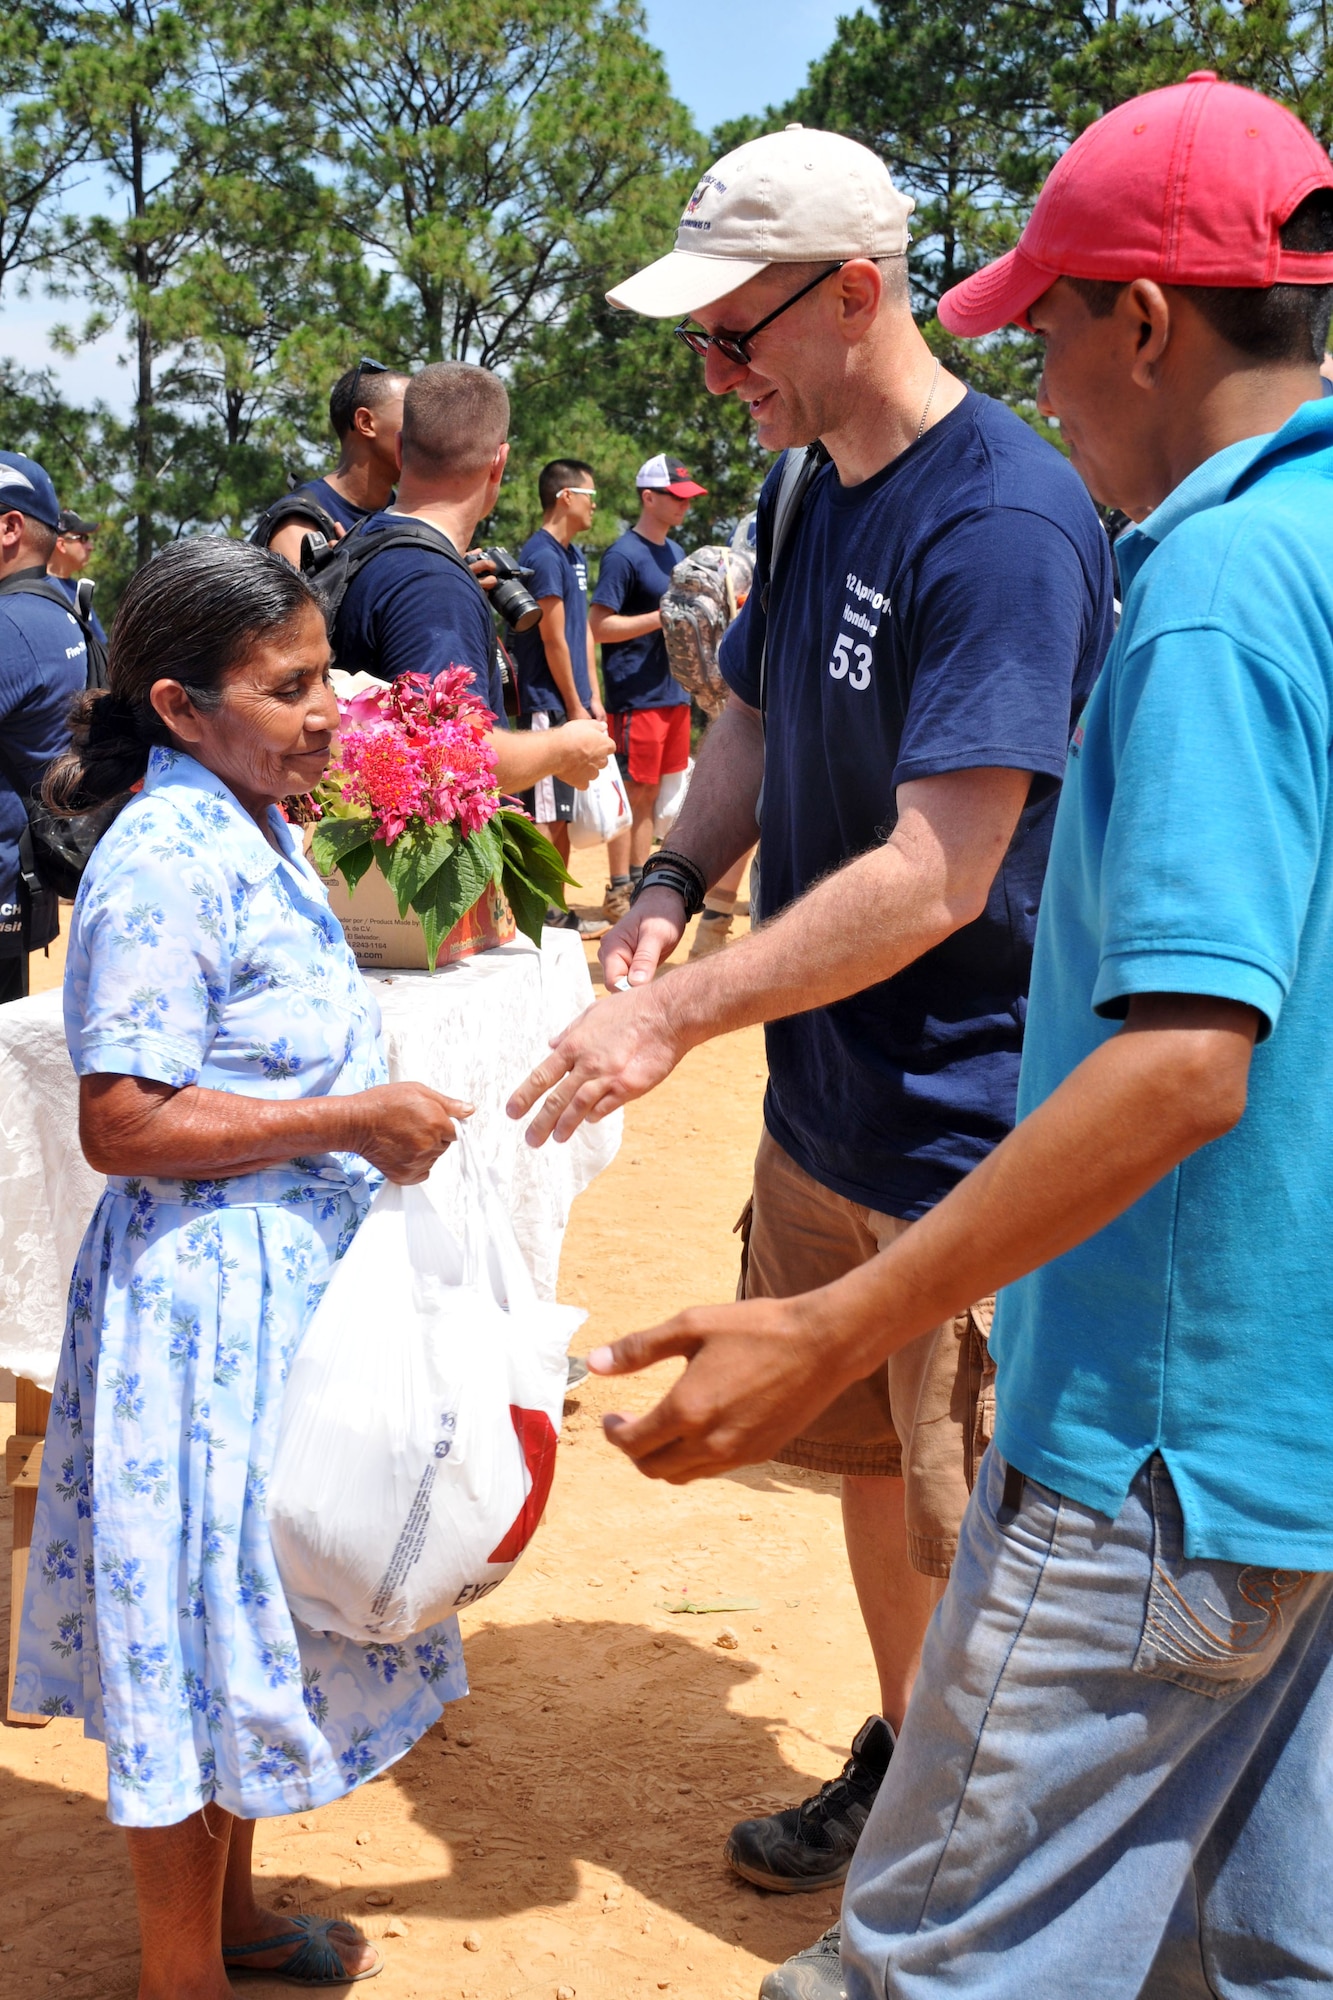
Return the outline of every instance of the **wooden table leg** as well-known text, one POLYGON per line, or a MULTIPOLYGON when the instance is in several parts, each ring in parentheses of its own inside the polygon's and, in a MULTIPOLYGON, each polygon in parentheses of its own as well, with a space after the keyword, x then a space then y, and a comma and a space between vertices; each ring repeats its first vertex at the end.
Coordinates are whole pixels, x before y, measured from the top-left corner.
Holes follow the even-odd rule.
MULTIPOLYGON (((43 1445, 52 1397, 21 1377, 16 1382, 16 1433, 6 1443, 6 1477, 13 1494, 13 1522, 10 1607, 9 1690, 13 1688, 17 1664, 20 1619, 28 1566, 43 1445)), ((8 1700, 5 1720, 11 1724, 41 1727, 48 1723, 51 1717, 17 1711, 8 1700)))

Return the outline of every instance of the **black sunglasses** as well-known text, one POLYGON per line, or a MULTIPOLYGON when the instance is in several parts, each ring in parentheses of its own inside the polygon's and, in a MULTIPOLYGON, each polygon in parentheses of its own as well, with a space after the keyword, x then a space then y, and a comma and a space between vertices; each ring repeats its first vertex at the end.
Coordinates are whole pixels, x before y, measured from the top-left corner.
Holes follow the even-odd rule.
POLYGON ((391 372, 389 366, 369 357, 361 356, 352 379, 349 395, 349 406, 353 411, 357 406, 355 400, 363 374, 377 375, 391 372))
POLYGON ((687 318, 673 330, 697 356, 706 357, 709 347, 714 347, 727 359, 741 366, 750 366, 749 341, 829 277, 842 270, 846 259, 830 266, 747 331, 740 334, 710 334, 691 326, 687 318))

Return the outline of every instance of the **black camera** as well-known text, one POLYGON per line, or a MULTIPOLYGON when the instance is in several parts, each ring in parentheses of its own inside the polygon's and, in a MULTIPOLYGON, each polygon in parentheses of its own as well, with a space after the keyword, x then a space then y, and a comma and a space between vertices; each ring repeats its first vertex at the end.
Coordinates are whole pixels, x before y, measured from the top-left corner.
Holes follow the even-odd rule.
POLYGON ((469 559, 478 567, 482 561, 489 563, 497 581, 487 594, 492 607, 514 631, 525 632, 537 625, 542 617, 541 606, 525 586, 525 580, 535 575, 532 569, 519 564, 507 549, 497 546, 482 549, 469 559))

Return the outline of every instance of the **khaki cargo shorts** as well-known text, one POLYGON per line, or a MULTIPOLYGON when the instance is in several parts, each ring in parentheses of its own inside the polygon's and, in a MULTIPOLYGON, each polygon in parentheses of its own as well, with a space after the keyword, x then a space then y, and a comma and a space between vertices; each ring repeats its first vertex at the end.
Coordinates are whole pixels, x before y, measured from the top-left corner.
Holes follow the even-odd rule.
MULTIPOLYGON (((906 1345, 870 1376, 848 1388, 776 1456, 778 1461, 827 1473, 904 1478, 909 1560, 924 1575, 947 1578, 956 1549, 959 1529, 975 1474, 994 1427, 994 1370, 986 1346, 995 1301, 988 1298, 906 1345)), ((831 1282, 867 1261, 912 1225, 856 1204, 819 1184, 791 1159, 765 1129, 757 1154, 752 1198, 737 1225, 743 1240, 739 1297, 789 1297, 831 1282)))

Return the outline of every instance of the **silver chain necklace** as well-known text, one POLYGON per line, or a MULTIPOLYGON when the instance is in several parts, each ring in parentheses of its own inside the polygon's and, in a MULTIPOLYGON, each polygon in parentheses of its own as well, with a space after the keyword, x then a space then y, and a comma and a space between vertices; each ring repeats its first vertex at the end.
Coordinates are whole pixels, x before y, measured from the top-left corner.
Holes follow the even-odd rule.
POLYGON ((915 441, 919 442, 925 431, 928 415, 933 401, 941 366, 940 358, 936 357, 930 387, 923 407, 915 441))

